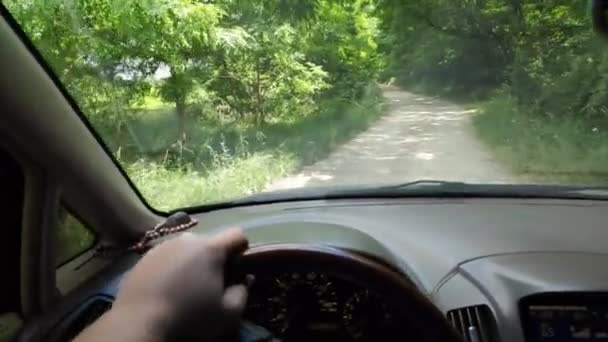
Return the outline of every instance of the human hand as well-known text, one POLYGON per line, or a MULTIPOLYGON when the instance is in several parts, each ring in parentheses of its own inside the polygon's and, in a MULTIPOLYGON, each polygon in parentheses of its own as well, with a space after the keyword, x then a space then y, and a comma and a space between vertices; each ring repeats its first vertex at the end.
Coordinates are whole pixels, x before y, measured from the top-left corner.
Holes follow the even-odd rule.
MULTIPOLYGON (((244 251, 247 247, 247 241, 242 232, 236 229, 222 232, 210 237, 201 237, 187 232, 176 238, 162 243, 149 251, 124 278, 112 309, 104 319, 112 321, 123 320, 128 322, 122 329, 146 329, 146 336, 159 341, 179 340, 216 341, 232 330, 236 331, 247 297, 247 288, 244 283, 225 287, 224 280, 225 266, 228 259, 244 251)), ((112 324, 106 324, 110 330, 112 324)))

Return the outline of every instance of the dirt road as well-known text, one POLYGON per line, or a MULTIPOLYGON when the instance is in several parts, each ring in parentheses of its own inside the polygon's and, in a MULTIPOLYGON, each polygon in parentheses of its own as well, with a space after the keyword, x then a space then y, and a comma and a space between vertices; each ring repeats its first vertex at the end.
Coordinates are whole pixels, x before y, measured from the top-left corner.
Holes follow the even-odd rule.
POLYGON ((300 173, 271 184, 267 190, 278 190, 312 186, 398 183, 417 180, 447 180, 484 183, 509 183, 513 181, 512 175, 494 160, 490 153, 476 137, 472 127, 471 118, 474 112, 448 102, 429 97, 412 94, 395 87, 387 87, 383 89, 389 111, 371 127, 351 141, 339 147, 326 159, 304 168, 300 173))

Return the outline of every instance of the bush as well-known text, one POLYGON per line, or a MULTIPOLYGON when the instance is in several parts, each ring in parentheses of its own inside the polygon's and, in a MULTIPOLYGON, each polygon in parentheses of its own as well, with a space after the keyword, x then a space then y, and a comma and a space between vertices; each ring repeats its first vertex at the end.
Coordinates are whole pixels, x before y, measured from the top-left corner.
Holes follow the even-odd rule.
MULTIPOLYGON (((327 100, 319 104, 321 111, 299 119, 269 124, 259 128, 231 123, 227 124, 207 119, 202 119, 189 127, 188 140, 180 142, 174 116, 169 113, 156 112, 158 123, 151 122, 151 116, 143 116, 140 123, 144 127, 137 131, 142 134, 136 141, 147 141, 143 146, 163 146, 145 158, 132 159, 142 151, 131 151, 124 147, 120 161, 150 204, 160 210, 165 210, 230 199, 262 191, 272 182, 295 172, 304 165, 313 163, 328 156, 331 151, 365 129, 382 114, 382 96, 377 84, 368 84, 362 92, 361 100, 327 100)), ((128 143, 123 146, 137 145, 128 143)))
POLYGON ((530 112, 529 108, 519 106, 509 95, 501 95, 482 105, 482 112, 474 118, 474 124, 480 137, 494 149, 498 157, 512 167, 514 171, 528 179, 538 182, 559 182, 583 184, 608 184, 608 143, 608 129, 584 121, 577 118, 552 118, 539 112, 530 112))
POLYGON ((173 209, 232 199, 262 191, 273 180, 288 175, 296 169, 293 159, 286 155, 278 156, 267 154, 254 154, 246 158, 223 156, 218 161, 215 168, 209 168, 206 172, 198 170, 190 166, 177 170, 168 168, 160 164, 143 160, 127 165, 127 171, 144 196, 154 208, 163 211, 168 211, 173 209))

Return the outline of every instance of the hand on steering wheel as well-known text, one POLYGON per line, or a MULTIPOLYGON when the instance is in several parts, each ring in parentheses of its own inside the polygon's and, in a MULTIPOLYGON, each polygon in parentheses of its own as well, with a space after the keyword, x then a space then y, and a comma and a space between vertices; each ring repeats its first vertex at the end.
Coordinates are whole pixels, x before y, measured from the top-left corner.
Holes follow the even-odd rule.
POLYGON ((229 333, 236 332, 247 300, 247 288, 245 284, 235 284, 228 286, 224 283, 225 266, 228 259, 245 251, 248 243, 241 230, 235 229, 226 231, 210 237, 203 237, 188 233, 162 243, 149 251, 124 278, 112 309, 97 322, 80 336, 79 340, 96 340, 103 335, 103 340, 124 341, 134 340, 171 341, 217 341, 229 333))

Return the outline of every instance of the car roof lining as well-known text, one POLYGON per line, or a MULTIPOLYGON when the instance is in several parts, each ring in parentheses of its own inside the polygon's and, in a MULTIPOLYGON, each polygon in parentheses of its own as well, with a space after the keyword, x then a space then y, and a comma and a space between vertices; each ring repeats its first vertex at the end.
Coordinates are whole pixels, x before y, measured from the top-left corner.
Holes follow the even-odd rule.
POLYGON ((36 161, 48 172, 53 174, 62 186, 62 193, 70 206, 105 235, 111 239, 129 241, 135 239, 143 230, 159 221, 159 213, 148 206, 113 158, 107 151, 77 112, 77 108, 49 71, 45 64, 3 6, 0 11, 3 17, 0 21, 0 63, 5 72, 0 73, 0 110, 2 117, 0 135, 11 144, 15 144, 31 159, 36 161))

